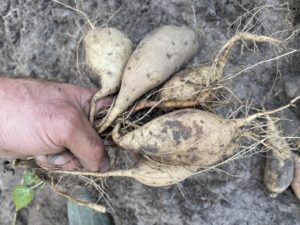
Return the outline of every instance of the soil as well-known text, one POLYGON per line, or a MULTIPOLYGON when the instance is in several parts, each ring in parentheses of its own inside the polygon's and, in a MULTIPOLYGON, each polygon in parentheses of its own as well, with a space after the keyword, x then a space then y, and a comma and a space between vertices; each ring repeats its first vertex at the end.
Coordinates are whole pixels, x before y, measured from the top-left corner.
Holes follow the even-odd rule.
MULTIPOLYGON (((112 213, 117 224, 130 225, 156 224, 161 225, 182 224, 186 225, 213 224, 233 225, 280 224, 290 225, 300 224, 300 202, 289 189, 273 200, 263 185, 263 171, 265 160, 263 153, 257 153, 236 161, 215 171, 207 172, 195 176, 169 189, 146 187, 130 179, 122 178, 107 179, 107 192, 111 199, 112 213)), ((143 1, 101 0, 82 1, 82 8, 97 26, 107 24, 124 31, 136 45, 144 35, 159 26, 165 24, 184 25, 195 28, 198 33, 201 46, 200 51, 190 65, 200 65, 211 61, 216 52, 229 37, 246 27, 252 32, 264 34, 272 34, 281 39, 288 37, 291 32, 278 32, 283 30, 300 28, 300 4, 298 0, 289 0, 289 10, 282 4, 286 1, 276 0, 251 1, 241 0, 147 0, 143 1), (253 21, 248 10, 265 5, 274 5, 263 9, 253 21), (236 20, 243 14, 242 20, 236 20)), ((2 76, 15 77, 27 77, 59 81, 88 86, 95 86, 85 75, 84 64, 80 66, 81 74, 76 64, 77 46, 87 27, 84 20, 75 12, 49 0, 1 0, 0 5, 0 72, 2 76)), ((300 54, 296 53, 286 59, 261 64, 237 77, 228 87, 243 101, 258 107, 260 102, 264 101, 265 105, 270 108, 285 104, 294 96, 299 95, 300 65, 300 54)), ((19 211, 17 224, 67 225, 66 200, 56 197, 48 188, 39 190, 33 204, 29 208, 19 211)), ((250 51, 255 46, 250 42, 247 46, 240 44, 236 46, 228 63, 225 74, 233 74, 260 61, 275 57, 275 48, 267 44, 257 44, 259 51, 250 51)), ((22 171, 17 171, 16 175, 0 172, 0 224, 5 225, 11 224, 14 209, 11 200, 12 187, 20 182, 22 171)), ((280 116, 286 119, 281 124, 286 136, 299 135, 300 107, 283 111, 280 116)), ((289 41, 288 48, 300 48, 300 34, 289 41)), ((73 0, 63 2, 75 6, 73 0)), ((229 111, 219 110, 225 116, 229 111)), ((80 47, 78 55, 82 55, 80 47)))

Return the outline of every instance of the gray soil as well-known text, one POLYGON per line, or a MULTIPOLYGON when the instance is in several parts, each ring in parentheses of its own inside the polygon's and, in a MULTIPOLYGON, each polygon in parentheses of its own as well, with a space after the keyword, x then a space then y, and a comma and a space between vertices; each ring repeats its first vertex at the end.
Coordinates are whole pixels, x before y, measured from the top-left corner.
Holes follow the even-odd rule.
MULTIPOLYGON (((233 162, 217 171, 206 172, 193 177, 169 189, 146 187, 130 179, 122 178, 107 179, 107 192, 111 199, 112 212, 117 224, 130 225, 136 224, 143 225, 155 224, 159 225, 184 224, 188 225, 209 224, 239 225, 276 224, 300 224, 300 203, 289 189, 275 199, 271 198, 263 184, 263 171, 265 160, 263 153, 258 153, 233 162)), ((251 1, 241 0, 222 0, 218 1, 200 0, 148 0, 144 1, 100 0, 87 0, 82 4, 83 10, 99 26, 109 22, 109 26, 117 27, 127 33, 136 45, 142 37, 153 29, 164 24, 184 25, 192 27, 198 31, 201 49, 190 65, 200 65, 211 61, 215 53, 230 36, 246 27, 252 32, 267 34, 277 32, 276 38, 287 38, 290 33, 277 31, 300 28, 300 4, 298 0, 289 0, 290 12, 277 5, 284 2, 280 0, 251 1), (282 10, 271 7, 262 10, 253 21, 249 21, 250 14, 242 18, 239 28, 239 21, 231 26, 245 11, 261 5, 276 5, 282 10), (287 24, 286 16, 292 22, 287 24), (263 22, 263 27, 259 22, 263 22)), ((79 73, 76 64, 76 49, 86 27, 84 21, 78 14, 49 0, 1 0, 0 5, 0 71, 3 76, 14 77, 21 76, 59 81, 88 86, 94 85, 86 76, 85 72, 79 73)), ((263 100, 268 108, 285 104, 293 97, 300 94, 300 54, 293 54, 290 58, 261 64, 238 77, 229 85, 232 91, 243 101, 253 101, 254 106, 263 100)), ((30 207, 19 212, 17 224, 67 225, 66 201, 56 196, 46 188, 39 190, 34 202, 30 207)), ((267 44, 258 44, 259 51, 251 51, 239 44, 235 49, 228 63, 226 74, 232 74, 258 62, 275 56, 274 49, 267 44)), ((11 223, 14 208, 10 198, 13 185, 20 182, 21 170, 15 175, 0 173, 0 224, 7 225, 11 223)), ((299 135, 299 123, 300 115, 299 107, 282 112, 280 116, 286 119, 282 124, 286 136, 299 135)), ((289 42, 289 47, 300 48, 300 34, 289 42)), ((74 0, 63 1, 74 6, 74 0)), ((253 49, 253 44, 249 43, 248 48, 253 49)), ((260 151, 261 145, 255 150, 260 151)))

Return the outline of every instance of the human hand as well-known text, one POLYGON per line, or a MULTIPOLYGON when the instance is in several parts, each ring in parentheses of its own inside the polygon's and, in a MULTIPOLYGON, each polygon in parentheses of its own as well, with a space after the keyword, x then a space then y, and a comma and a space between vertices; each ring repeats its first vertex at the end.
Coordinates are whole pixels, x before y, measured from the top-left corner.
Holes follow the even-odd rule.
MULTIPOLYGON (((89 101, 95 91, 88 88, 67 84, 28 79, 20 79, 0 78, 0 157, 5 158, 25 158, 29 156, 34 156, 38 162, 47 167, 56 166, 66 169, 73 169, 83 167, 88 170, 93 171, 104 171, 108 169, 109 165, 109 159, 104 149, 104 145, 101 139, 88 121, 87 117, 89 110, 89 101)), ((99 101, 97 105, 98 110, 102 109, 108 106, 112 103, 112 97, 106 97, 99 101)))

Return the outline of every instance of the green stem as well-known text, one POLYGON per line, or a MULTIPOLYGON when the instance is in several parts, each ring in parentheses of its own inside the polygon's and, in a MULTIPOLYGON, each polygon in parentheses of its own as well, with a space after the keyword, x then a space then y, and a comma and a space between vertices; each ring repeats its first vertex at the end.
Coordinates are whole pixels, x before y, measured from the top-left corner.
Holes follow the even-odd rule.
POLYGON ((31 187, 30 190, 32 190, 36 188, 37 188, 43 184, 44 184, 44 181, 41 181, 41 182, 31 187))

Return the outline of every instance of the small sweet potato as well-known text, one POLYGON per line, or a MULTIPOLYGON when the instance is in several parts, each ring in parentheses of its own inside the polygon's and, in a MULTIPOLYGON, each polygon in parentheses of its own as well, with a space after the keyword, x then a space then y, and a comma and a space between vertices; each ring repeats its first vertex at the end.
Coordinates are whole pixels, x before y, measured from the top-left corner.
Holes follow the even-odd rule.
POLYGON ((85 52, 85 60, 86 64, 90 70, 89 76, 94 80, 96 80, 99 86, 100 86, 100 90, 94 95, 91 101, 90 121, 93 122, 95 111, 96 101, 108 95, 114 94, 120 89, 123 72, 126 64, 132 52, 132 43, 130 39, 122 32, 114 28, 96 28, 88 31, 86 35, 83 40, 85 52))
MULTIPOLYGON (((155 187, 162 187, 171 185, 176 184, 184 180, 193 175, 197 172, 197 167, 187 166, 179 166, 162 164, 157 162, 147 160, 143 159, 135 167, 124 171, 119 171, 121 176, 129 177, 133 178, 139 182, 145 185, 155 187)), ((118 171, 108 171, 107 175, 112 174, 110 175, 118 176, 118 171)))
POLYGON ((171 77, 162 87, 159 93, 158 92, 157 100, 169 100, 169 99, 178 101, 195 100, 201 95, 206 95, 202 97, 204 103, 208 101, 212 100, 214 95, 210 93, 209 87, 212 87, 222 79, 224 68, 230 55, 232 49, 235 44, 240 40, 247 41, 264 42, 268 42, 274 44, 279 44, 280 41, 271 37, 241 32, 243 33, 237 33, 226 42, 219 51, 211 65, 201 65, 201 66, 184 70, 171 77))
POLYGON ((62 174, 75 175, 92 176, 101 178, 108 177, 128 177, 132 178, 141 183, 148 186, 155 187, 163 187, 171 185, 176 184, 184 180, 198 172, 198 166, 184 166, 168 165, 145 159, 142 159, 132 168, 124 170, 114 170, 101 173, 96 172, 74 171, 68 171, 54 170, 49 172, 53 173, 62 174))
POLYGON ((140 153, 148 156, 157 161, 164 163, 178 165, 196 165, 202 167, 210 166, 218 163, 230 156, 234 154, 234 150, 228 151, 228 146, 234 139, 240 135, 240 128, 250 123, 255 119, 273 113, 277 112, 288 107, 300 98, 300 96, 293 100, 287 105, 274 110, 251 115, 245 118, 237 119, 225 119, 213 113, 201 110, 193 109, 184 109, 165 114, 128 133, 123 136, 120 133, 120 124, 117 124, 114 129, 112 135, 114 142, 124 149, 136 153, 140 153))
POLYGON ((294 173, 294 164, 293 155, 290 147, 283 137, 280 134, 279 130, 276 126, 274 120, 270 116, 266 116, 268 124, 267 123, 266 132, 269 137, 266 142, 269 149, 266 155, 266 163, 264 171, 264 181, 265 185, 268 190, 272 195, 272 197, 276 197, 279 194, 286 190, 290 185, 292 181, 294 173))
POLYGON ((293 180, 291 186, 297 198, 300 200, 300 157, 299 155, 295 155, 294 157, 295 161, 295 168, 293 180))
POLYGON ((139 44, 131 56, 126 66, 123 76, 121 87, 115 103, 112 109, 100 126, 99 132, 102 132, 123 112, 136 100, 148 91, 156 87, 165 81, 185 63, 194 56, 198 48, 198 44, 196 34, 190 29, 186 27, 164 26, 148 34, 139 44))

